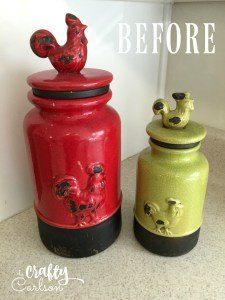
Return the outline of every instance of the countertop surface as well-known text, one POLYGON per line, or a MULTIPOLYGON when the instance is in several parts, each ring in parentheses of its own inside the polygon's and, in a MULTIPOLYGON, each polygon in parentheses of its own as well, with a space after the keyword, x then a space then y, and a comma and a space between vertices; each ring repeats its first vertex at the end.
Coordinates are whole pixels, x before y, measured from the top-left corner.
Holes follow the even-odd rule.
MULTIPOLYGON (((175 258, 160 257, 145 250, 135 239, 132 228, 133 218, 133 209, 135 194, 135 178, 137 155, 122 162, 122 181, 123 197, 122 212, 123 222, 121 234, 113 245, 103 252, 89 258, 77 259, 62 258, 48 251, 42 244, 39 238, 35 214, 32 208, 21 213, 1 223, 0 228, 0 299, 105 299, 213 299, 225 299, 225 186, 224 182, 225 162, 224 154, 225 144, 225 132, 209 129, 207 138, 201 147, 210 162, 210 174, 204 212, 204 220, 197 246, 190 252, 183 256, 175 258), (75 277, 82 280, 72 279, 64 286, 62 291, 58 292, 28 291, 23 288, 29 286, 39 286, 39 278, 32 277, 24 283, 25 270, 29 265, 34 266, 32 270, 47 267, 51 264, 54 268, 57 264, 62 271, 66 266, 69 277, 75 277), (19 292, 13 289, 23 290, 19 292)), ((57 282, 53 280, 51 284, 55 286, 57 282)))

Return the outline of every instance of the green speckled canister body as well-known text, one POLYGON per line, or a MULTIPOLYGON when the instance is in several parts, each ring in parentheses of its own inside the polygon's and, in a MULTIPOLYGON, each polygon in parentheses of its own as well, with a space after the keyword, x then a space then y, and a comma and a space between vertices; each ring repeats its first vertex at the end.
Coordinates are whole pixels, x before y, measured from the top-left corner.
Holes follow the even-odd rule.
POLYGON ((190 121, 184 129, 179 130, 175 130, 171 128, 165 128, 162 124, 161 120, 157 120, 150 123, 147 127, 147 132, 150 137, 150 146, 141 152, 138 159, 137 176, 136 199, 134 211, 134 231, 137 238, 142 245, 149 250, 155 253, 167 256, 177 256, 185 253, 191 250, 197 243, 203 216, 203 208, 207 185, 209 165, 206 158, 200 151, 201 142, 206 134, 205 128, 197 123, 190 121))
POLYGON ((208 163, 204 155, 199 151, 200 145, 190 149, 180 150, 168 149, 158 146, 151 142, 151 148, 144 149, 139 156, 138 162, 136 202, 135 209, 135 216, 137 220, 144 228, 153 233, 164 236, 179 237, 192 234, 200 228, 202 223, 202 213, 206 190, 208 174, 208 163), (157 207, 155 214, 157 219, 161 220, 169 226, 167 232, 162 226, 158 229, 155 223, 157 220, 146 214, 144 208, 147 203, 152 203, 152 207, 157 207), (170 211, 167 201, 169 198, 178 199, 181 204, 180 211, 178 216, 173 216, 173 211, 170 211))

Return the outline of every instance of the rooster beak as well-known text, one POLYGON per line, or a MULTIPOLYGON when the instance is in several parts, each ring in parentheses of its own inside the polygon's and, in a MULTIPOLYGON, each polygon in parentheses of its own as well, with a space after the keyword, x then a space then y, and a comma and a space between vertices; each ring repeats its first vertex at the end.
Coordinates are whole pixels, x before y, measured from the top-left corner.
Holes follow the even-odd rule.
POLYGON ((88 26, 87 25, 83 25, 82 23, 82 29, 84 29, 85 30, 88 26))

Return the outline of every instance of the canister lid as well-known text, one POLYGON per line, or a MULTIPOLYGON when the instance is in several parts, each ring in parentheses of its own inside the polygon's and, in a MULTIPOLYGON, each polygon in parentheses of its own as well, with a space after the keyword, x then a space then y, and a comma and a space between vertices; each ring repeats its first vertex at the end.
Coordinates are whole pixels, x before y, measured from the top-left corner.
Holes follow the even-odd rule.
POLYGON ((168 102, 163 99, 159 99, 154 102, 153 106, 153 110, 156 115, 161 114, 163 120, 155 120, 148 124, 146 130, 152 141, 156 144, 163 147, 174 149, 186 149, 194 147, 198 145, 200 141, 204 139, 206 132, 205 128, 201 125, 193 121, 189 121, 190 113, 194 108, 194 100, 190 99, 190 93, 174 93, 173 97, 176 101, 176 106, 175 110, 170 110, 168 102))
POLYGON ((38 30, 31 36, 30 43, 31 48, 36 55, 43 58, 48 57, 51 63, 55 69, 35 73, 28 77, 27 82, 32 87, 33 93, 36 96, 51 99, 65 99, 88 98, 104 94, 109 91, 109 85, 113 78, 111 73, 103 70, 90 68, 84 68, 87 58, 87 40, 84 32, 87 26, 81 23, 81 22, 75 15, 67 14, 65 20, 68 28, 67 31, 67 41, 62 47, 57 43, 56 39, 52 33, 46 30, 38 30))
POLYGON ((113 76, 110 72, 98 69, 85 68, 78 73, 58 73, 55 69, 35 73, 29 76, 27 80, 28 84, 32 87, 33 92, 35 96, 58 99, 69 99, 84 98, 96 96, 109 92, 109 85, 113 78, 113 76))

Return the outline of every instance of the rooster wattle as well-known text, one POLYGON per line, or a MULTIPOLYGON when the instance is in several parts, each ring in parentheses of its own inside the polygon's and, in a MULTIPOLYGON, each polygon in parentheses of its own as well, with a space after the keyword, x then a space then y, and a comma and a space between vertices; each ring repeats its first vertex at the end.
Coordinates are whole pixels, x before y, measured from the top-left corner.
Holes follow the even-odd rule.
POLYGON ((82 24, 80 20, 75 16, 68 13, 65 20, 68 27, 67 34, 67 42, 62 46, 59 45, 56 40, 52 33, 46 30, 42 29, 34 32, 30 39, 30 44, 33 51, 37 56, 44 58, 48 57, 51 63, 55 69, 59 72, 75 72, 79 73, 83 69, 87 59, 87 40, 84 32, 87 26, 82 24))

